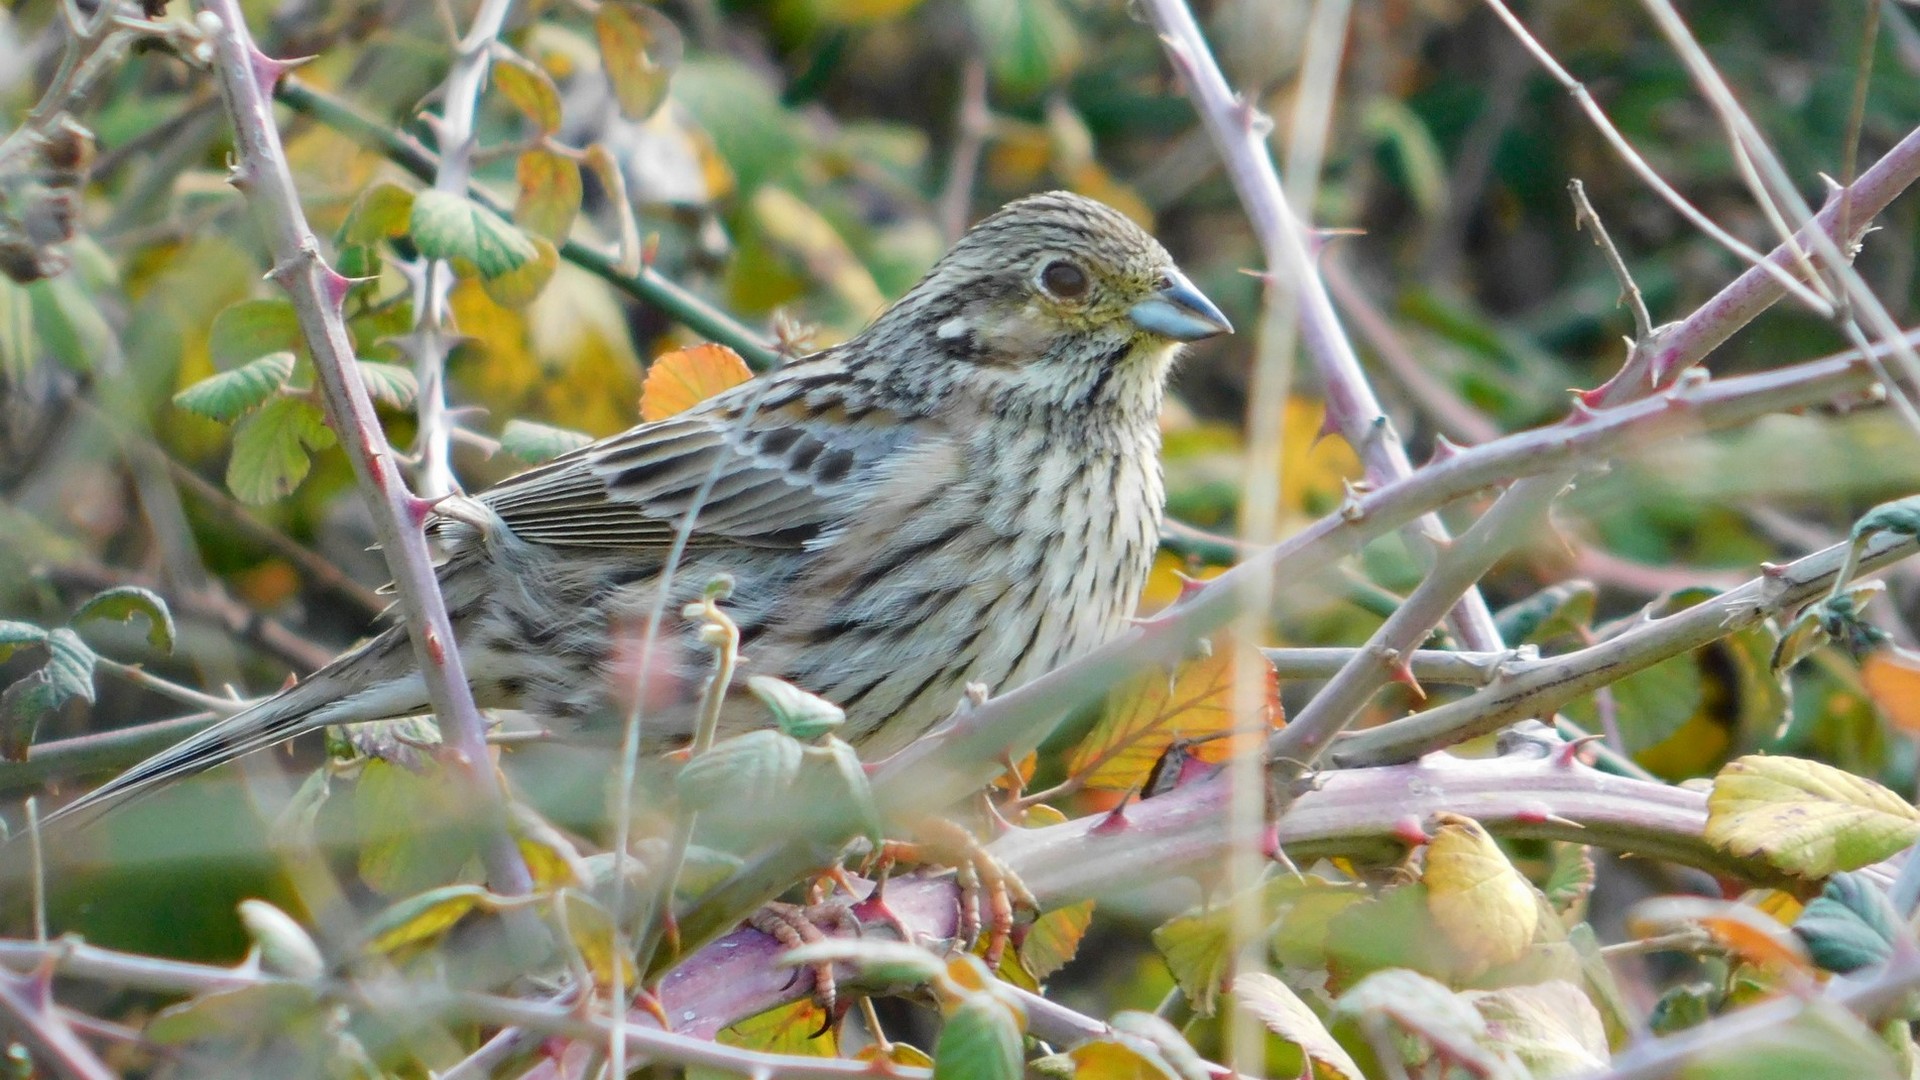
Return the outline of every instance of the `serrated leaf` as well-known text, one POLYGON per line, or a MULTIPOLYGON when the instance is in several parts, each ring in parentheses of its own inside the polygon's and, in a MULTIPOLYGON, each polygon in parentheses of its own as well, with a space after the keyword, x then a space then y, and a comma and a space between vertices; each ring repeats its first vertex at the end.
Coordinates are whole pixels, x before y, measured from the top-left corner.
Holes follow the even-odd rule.
POLYGON ((515 419, 508 422, 500 435, 501 450, 531 464, 538 464, 585 446, 593 441, 591 435, 534 422, 515 419))
POLYGON ((490 74, 494 85, 513 107, 533 123, 543 135, 557 131, 562 121, 562 110, 559 92, 547 72, 523 56, 501 47, 496 52, 490 74))
POLYGON ((808 741, 819 738, 845 722, 844 710, 823 698, 801 689, 783 680, 764 675, 749 677, 747 687, 772 713, 780 730, 797 739, 808 741))
POLYGON ((622 935, 618 932, 611 914, 589 895, 567 888, 559 893, 560 910, 564 912, 565 928, 568 939, 597 987, 606 990, 616 985, 630 987, 637 985, 638 972, 622 935))
POLYGON ((267 354, 232 370, 212 376, 180 391, 171 400, 181 409, 221 422, 231 422, 274 398, 291 378, 295 363, 294 353, 283 351, 267 354))
POLYGON ((1865 875, 1846 871, 1829 878, 1821 895, 1808 903, 1791 930, 1806 945, 1813 962, 1825 971, 1845 974, 1884 963, 1893 955, 1896 941, 1902 936, 1901 920, 1886 897, 1865 875))
POLYGON ((48 631, 38 626, 21 622, 0 620, 0 662, 6 661, 18 650, 24 647, 45 647, 48 631))
POLYGON ((1533 888, 1508 860, 1487 831, 1472 819, 1452 813, 1435 814, 1432 838, 1427 847, 1422 880, 1427 888, 1427 905, 1437 927, 1468 962, 1468 975, 1512 962, 1525 954, 1538 928, 1539 908, 1533 888))
POLYGON ((690 808, 701 811, 746 802, 763 802, 791 788, 800 771, 805 751, 797 741, 779 731, 763 729, 724 739, 688 761, 676 778, 676 788, 682 801, 690 808))
POLYGON ((1549 846, 1550 866, 1542 891, 1549 903, 1568 925, 1582 920, 1596 879, 1596 867, 1589 848, 1585 845, 1557 840, 1549 846))
POLYGON ((418 396, 418 380, 413 370, 399 365, 362 360, 357 362, 357 367, 370 397, 377 403, 398 410, 411 408, 418 396))
POLYGON ((738 1022, 716 1033, 715 1041, 724 1045, 772 1053, 817 1057, 838 1057, 837 1039, 826 1011, 810 997, 776 1008, 738 1022))
POLYGON ((477 909, 494 910, 500 900, 480 885, 457 884, 432 889, 392 904, 369 922, 363 933, 367 950, 376 955, 387 956, 435 940, 477 909))
POLYGON ((334 446, 335 438, 318 407, 300 397, 274 397, 244 419, 236 429, 226 476, 229 488, 242 502, 261 506, 289 494, 306 476, 310 467, 309 451, 334 446))
POLYGON ((1095 905, 1094 900, 1089 899, 1045 912, 1035 921, 1018 947, 1017 953, 1024 969, 1036 983, 1045 981, 1073 958, 1092 921, 1095 905))
POLYGON ((121 586, 108 589, 96 594, 81 605, 70 621, 75 624, 95 619, 126 622, 136 615, 144 616, 148 624, 147 639, 150 646, 162 653, 171 653, 175 639, 175 623, 164 599, 152 591, 134 586, 121 586))
POLYGON ((649 365, 641 393, 640 414, 643 421, 654 422, 676 414, 751 379, 752 371, 738 353, 725 345, 706 343, 664 353, 649 365))
POLYGON ((496 275, 483 277, 481 283, 488 297, 501 306, 509 308, 522 308, 532 303, 550 282, 559 265, 558 253, 552 242, 541 236, 524 236, 534 250, 534 257, 516 268, 496 275))
POLYGON ((371 184, 356 200, 339 232, 341 244, 372 245, 383 240, 403 236, 409 231, 415 196, 413 191, 387 180, 371 184))
POLYGON ((684 57, 684 41, 677 27, 663 14, 651 6, 619 0, 605 0, 595 15, 594 26, 605 71, 623 114, 631 120, 645 120, 664 102, 672 75, 684 57))
POLYGON ((1176 739, 1202 739, 1244 729, 1247 735, 1213 739, 1194 745, 1193 756, 1213 764, 1263 741, 1266 731, 1280 716, 1272 665, 1256 651, 1217 643, 1210 655, 1183 664, 1171 678, 1165 671, 1151 671, 1120 685, 1110 694, 1100 719, 1071 753, 1065 766, 1070 775, 1084 777, 1085 787, 1102 790, 1131 790, 1140 786, 1176 739), (1244 663, 1265 682, 1258 715, 1236 719, 1233 714, 1236 673, 1244 663))
POLYGON ((1462 995, 1488 1022, 1487 1042, 1512 1051, 1526 1066, 1535 1080, 1587 1075, 1604 1069, 1611 1059, 1603 1020, 1587 995, 1571 982, 1555 980, 1532 985, 1509 987, 1491 991, 1466 991, 1462 995))
POLYGON ((1319 1018, 1285 983, 1266 973, 1255 972, 1241 975, 1234 980, 1233 994, 1237 1003, 1258 1019, 1272 1033, 1293 1044, 1323 1073, 1330 1073, 1339 1080, 1365 1080, 1359 1067, 1333 1037, 1319 1018))
POLYGON ((300 980, 318 979, 326 972, 326 965, 318 946, 299 923, 278 907, 259 899, 246 899, 238 904, 238 914, 257 950, 263 971, 300 980))
POLYGON ((414 197, 408 227, 416 247, 429 258, 462 260, 475 268, 483 278, 495 278, 518 270, 539 259, 539 251, 532 238, 487 209, 460 196, 434 190, 423 190, 414 197))
POLYGON ((515 222, 522 228, 535 235, 544 237, 557 244, 566 240, 580 209, 583 197, 583 184, 579 162, 544 148, 536 148, 519 155, 516 166, 517 193, 514 214, 515 222))
POLYGON ((303 343, 298 317, 290 302, 283 299, 250 299, 231 304, 216 315, 210 331, 209 344, 215 366, 223 370, 236 368, 273 353, 298 351, 303 343))
POLYGON ((1716 847, 1741 857, 1758 857, 1779 869, 1804 878, 1820 878, 1842 870, 1856 869, 1892 855, 1920 837, 1920 812, 1897 794, 1870 780, 1815 761, 1785 757, 1747 756, 1729 763, 1716 777, 1709 797, 1705 839, 1716 847))
POLYGON ((1431 978, 1403 969, 1387 969, 1370 975, 1339 997, 1330 1017, 1330 1026, 1366 1069, 1375 1044, 1364 1033, 1383 1026, 1390 1036, 1391 1048, 1399 1054, 1404 1068, 1422 1070, 1436 1058, 1450 1062, 1485 1080, 1531 1080, 1526 1068, 1509 1049, 1485 1046, 1488 1029, 1485 1019, 1468 1002, 1431 978))
POLYGON ((1019 1080, 1023 1075, 1023 1047, 1021 1026, 1018 1016, 1006 1003, 988 993, 970 994, 947 1014, 934 1048, 934 1080, 1019 1080))
POLYGON ((45 649, 46 657, 39 667, 0 691, 0 760, 25 761, 39 726, 51 716, 78 716, 94 701, 93 674, 95 655, 73 631, 60 628, 45 632, 40 642, 17 642, 9 652, 24 646, 45 649))

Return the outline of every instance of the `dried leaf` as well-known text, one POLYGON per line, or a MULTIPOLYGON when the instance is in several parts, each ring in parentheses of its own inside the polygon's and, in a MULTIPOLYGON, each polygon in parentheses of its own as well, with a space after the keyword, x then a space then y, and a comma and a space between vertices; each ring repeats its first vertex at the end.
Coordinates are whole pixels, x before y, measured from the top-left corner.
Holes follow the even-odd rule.
POLYGON ((611 0, 605 0, 596 14, 594 24, 605 70, 623 114, 633 120, 647 120, 665 99, 670 79, 684 57, 684 42, 677 27, 663 14, 649 5, 611 0))
POLYGON ((1249 734, 1196 744, 1194 754, 1209 763, 1223 761, 1234 752, 1255 746, 1280 715, 1273 669, 1256 650, 1216 646, 1212 655, 1183 664, 1172 679, 1162 672, 1151 672, 1121 685, 1109 698, 1101 719, 1069 756, 1066 767, 1070 775, 1085 775, 1087 788, 1129 791, 1141 785, 1157 761, 1176 739, 1196 739, 1244 728, 1249 734), (1237 657, 1251 666, 1265 682, 1260 713, 1236 725, 1232 712, 1237 657))

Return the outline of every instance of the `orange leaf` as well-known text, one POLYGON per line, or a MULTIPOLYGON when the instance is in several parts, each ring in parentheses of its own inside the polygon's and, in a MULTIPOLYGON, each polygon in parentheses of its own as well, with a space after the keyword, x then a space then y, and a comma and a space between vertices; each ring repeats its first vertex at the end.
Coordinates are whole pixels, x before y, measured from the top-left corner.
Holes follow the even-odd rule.
POLYGON ((751 378, 752 371, 735 351, 724 345, 707 343, 664 353, 650 365, 641 393, 640 412, 643 421, 652 422, 674 415, 751 378))
POLYGON ((1910 655, 1883 649, 1867 656, 1861 666, 1862 680, 1869 696, 1883 717, 1896 728, 1909 734, 1920 733, 1920 662, 1910 655))
POLYGON ((1213 655, 1184 664, 1172 677, 1157 670, 1122 685, 1110 697, 1101 719, 1066 762, 1069 775, 1084 776, 1086 788, 1127 790, 1138 787, 1176 739, 1208 739, 1193 746, 1192 756, 1211 763, 1223 761, 1235 753, 1258 745, 1280 716, 1274 671, 1254 649, 1235 647, 1223 640, 1216 642, 1213 655), (1242 717, 1237 724, 1234 717, 1236 658, 1243 660, 1262 682, 1256 715, 1242 717), (1236 731, 1242 733, 1231 738, 1207 738, 1236 731))

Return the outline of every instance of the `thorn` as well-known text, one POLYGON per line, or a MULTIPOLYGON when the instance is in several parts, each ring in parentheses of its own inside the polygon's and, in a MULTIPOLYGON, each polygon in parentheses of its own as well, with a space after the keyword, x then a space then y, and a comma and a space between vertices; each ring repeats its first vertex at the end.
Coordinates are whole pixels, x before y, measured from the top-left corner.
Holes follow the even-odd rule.
POLYGON ((1777 564, 1763 561, 1759 566, 1762 577, 1774 580, 1784 579, 1790 568, 1788 564, 1777 564))
POLYGON ((299 680, 295 674, 289 673, 280 688, 282 692, 292 689, 299 684, 299 680))
POLYGON ((1431 465, 1449 460, 1463 452, 1463 447, 1449 439, 1443 432, 1435 436, 1433 451, 1430 455, 1427 464, 1431 465))
POLYGON ((1552 761, 1554 766, 1560 768, 1569 768, 1576 764, 1588 764, 1582 751, 1588 744, 1602 741, 1604 736, 1597 734, 1590 734, 1567 742, 1554 754, 1552 761))
POLYGON ((1425 846, 1432 838, 1425 830, 1421 821, 1417 816, 1409 814, 1395 819, 1390 830, 1393 836, 1411 847, 1425 846))
POLYGON ((1344 496, 1338 511, 1341 519, 1349 523, 1357 523, 1365 518, 1366 512, 1361 504, 1358 491, 1351 481, 1343 479, 1344 496))
POLYGON ((451 497, 451 493, 435 498, 424 498, 410 494, 404 495, 404 506, 409 522, 416 528, 422 527, 430 517, 432 517, 440 504, 451 497))
POLYGON ((1322 440, 1327 438, 1342 435, 1336 419, 1332 411, 1328 410, 1323 415, 1322 422, 1314 437, 1315 447, 1322 440))
POLYGON ((661 241, 659 232, 649 232, 643 241, 640 253, 640 263, 643 270, 649 270, 653 267, 658 254, 661 241))
POLYGON ((1098 836, 1114 835, 1126 831, 1132 823, 1125 817, 1125 810, 1134 795, 1130 792, 1096 824, 1090 830, 1090 834, 1098 836))
POLYGON ((1387 669, 1390 680, 1406 686, 1423 702, 1428 698, 1424 690, 1413 673, 1407 656, 1400 651, 1388 648, 1382 648, 1377 651, 1387 669))
POLYGON ((1591 422, 1598 414, 1595 404, 1588 400, 1590 392, 1572 390, 1573 405, 1565 422, 1571 425, 1578 425, 1591 422))
POLYGON ((437 665, 444 665, 446 661, 445 647, 438 634, 433 629, 428 628, 425 639, 427 651, 432 662, 437 665))
POLYGON ((343 309, 345 301, 353 288, 360 284, 375 279, 369 278, 350 278, 340 274, 323 261, 320 265, 321 273, 321 285, 324 297, 337 312, 343 309))
POLYGON ((270 98, 279 81, 289 72, 313 60, 312 56, 293 58, 282 60, 269 57, 250 44, 249 49, 249 63, 257 85, 262 95, 270 98))
POLYGON ((1279 838, 1279 831, 1276 822, 1269 821, 1264 827, 1258 843, 1258 850, 1263 857, 1271 861, 1283 861, 1285 857, 1279 838))

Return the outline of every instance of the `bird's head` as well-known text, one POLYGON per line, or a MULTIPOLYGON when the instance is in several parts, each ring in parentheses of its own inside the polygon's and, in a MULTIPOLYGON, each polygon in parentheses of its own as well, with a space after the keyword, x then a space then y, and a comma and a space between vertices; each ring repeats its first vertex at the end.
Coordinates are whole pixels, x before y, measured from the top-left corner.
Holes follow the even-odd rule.
POLYGON ((1183 344, 1231 332, 1229 321, 1181 272, 1163 247, 1133 221, 1102 203, 1066 192, 1050 192, 1012 202, 971 228, 911 291, 862 336, 870 354, 899 359, 903 376, 974 387, 1007 404, 1023 403, 1053 408, 1114 407, 1157 410, 1159 392, 1171 360, 1183 344))

